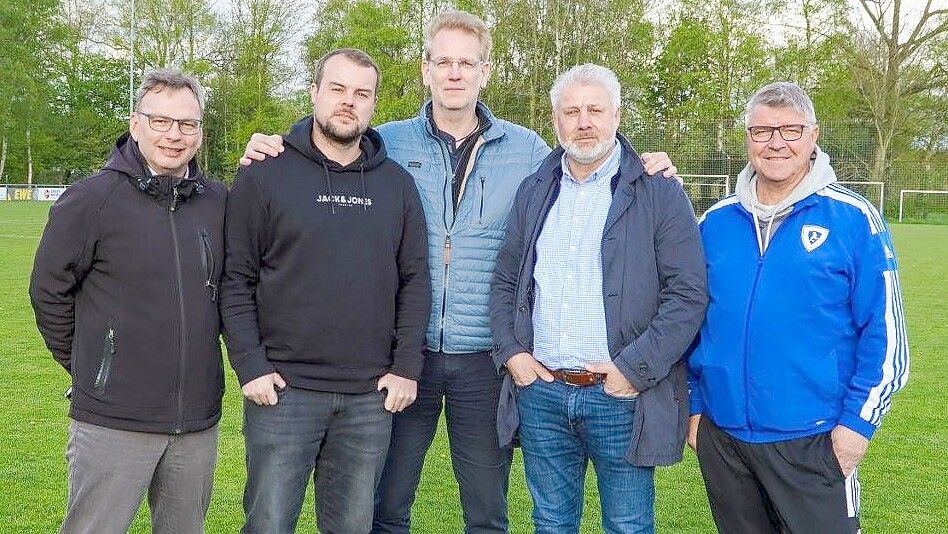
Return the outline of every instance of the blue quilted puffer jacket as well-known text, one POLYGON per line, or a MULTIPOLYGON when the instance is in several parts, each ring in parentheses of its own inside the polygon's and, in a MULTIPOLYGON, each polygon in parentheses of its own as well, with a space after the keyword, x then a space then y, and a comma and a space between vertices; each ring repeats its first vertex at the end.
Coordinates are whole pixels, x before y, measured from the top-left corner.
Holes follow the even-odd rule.
POLYGON ((443 141, 434 135, 428 118, 431 102, 424 103, 419 115, 411 119, 383 124, 378 128, 390 157, 411 173, 421 195, 427 222, 432 293, 432 311, 427 332, 427 345, 430 350, 448 353, 465 353, 491 350, 492 343, 488 319, 488 296, 497 253, 504 238, 506 221, 516 192, 523 179, 535 172, 550 150, 545 141, 533 131, 493 116, 485 105, 478 103, 478 112, 490 119, 490 127, 483 133, 456 214, 453 206, 451 182, 453 177, 448 150, 443 141))

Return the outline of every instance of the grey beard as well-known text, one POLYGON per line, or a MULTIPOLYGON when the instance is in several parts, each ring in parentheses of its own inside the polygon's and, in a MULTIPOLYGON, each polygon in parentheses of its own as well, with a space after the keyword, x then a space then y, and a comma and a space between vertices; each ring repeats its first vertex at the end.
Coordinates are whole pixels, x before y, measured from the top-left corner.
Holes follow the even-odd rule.
POLYGON ((613 148, 615 144, 615 138, 597 144, 586 150, 579 149, 576 145, 570 142, 564 143, 560 142, 569 157, 581 164, 590 164, 598 160, 610 152, 613 148))

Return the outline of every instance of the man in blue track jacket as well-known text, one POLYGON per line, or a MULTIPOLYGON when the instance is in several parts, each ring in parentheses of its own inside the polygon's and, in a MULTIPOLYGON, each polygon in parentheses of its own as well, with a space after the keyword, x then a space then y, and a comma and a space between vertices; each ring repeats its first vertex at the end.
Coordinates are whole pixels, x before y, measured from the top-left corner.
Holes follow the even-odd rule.
POLYGON ((736 193, 713 205, 699 224, 707 257, 710 301, 705 320, 689 362, 691 418, 689 443, 696 448, 716 525, 721 532, 801 532, 850 533, 858 531, 859 486, 856 469, 894 394, 907 381, 909 358, 895 256, 886 224, 876 209, 862 197, 837 184, 828 156, 817 147, 818 128, 811 100, 796 84, 781 82, 762 87, 750 100, 746 112, 748 164, 738 177, 736 193))

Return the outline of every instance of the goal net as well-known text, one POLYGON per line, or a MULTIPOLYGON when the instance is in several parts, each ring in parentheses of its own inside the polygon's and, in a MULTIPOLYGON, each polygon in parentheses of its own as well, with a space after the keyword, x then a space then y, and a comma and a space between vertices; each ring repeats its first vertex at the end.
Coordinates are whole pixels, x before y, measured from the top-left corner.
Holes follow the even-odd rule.
POLYGON ((899 222, 917 222, 937 224, 948 224, 948 190, 899 190, 899 222))

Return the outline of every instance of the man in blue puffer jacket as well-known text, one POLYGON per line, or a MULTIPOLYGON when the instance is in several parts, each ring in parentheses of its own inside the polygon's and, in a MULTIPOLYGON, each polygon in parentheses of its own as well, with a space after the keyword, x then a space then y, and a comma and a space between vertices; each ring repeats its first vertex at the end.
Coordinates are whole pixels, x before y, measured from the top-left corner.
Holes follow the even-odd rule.
POLYGON ((907 381, 909 355, 894 251, 885 222, 870 202, 838 184, 828 156, 817 147, 818 128, 811 99, 794 83, 779 82, 761 88, 750 100, 746 113, 748 165, 738 176, 737 193, 713 205, 699 224, 707 258, 710 302, 696 347, 689 359, 692 415, 689 442, 696 449, 717 528, 722 532, 789 532, 858 533, 859 486, 856 469, 894 394, 907 381))
MULTIPOLYGON (((374 532, 409 532, 410 512, 421 475, 424 458, 434 436, 444 403, 453 465, 458 482, 466 532, 507 532, 506 496, 512 449, 499 446, 495 430, 501 379, 491 359, 492 339, 488 323, 488 293, 496 258, 505 234, 506 219, 521 181, 536 170, 551 150, 542 138, 532 131, 494 116, 478 98, 489 78, 491 38, 484 22, 468 12, 446 11, 434 19, 427 28, 421 77, 432 94, 417 117, 378 126, 389 156, 413 175, 420 192, 427 222, 432 290, 432 311, 427 332, 427 354, 415 402, 395 417, 388 459, 378 490, 374 532)), ((282 138, 254 133, 241 164, 282 152, 282 138)), ((642 154, 650 174, 663 169, 668 177, 676 172, 665 154, 642 154)))

